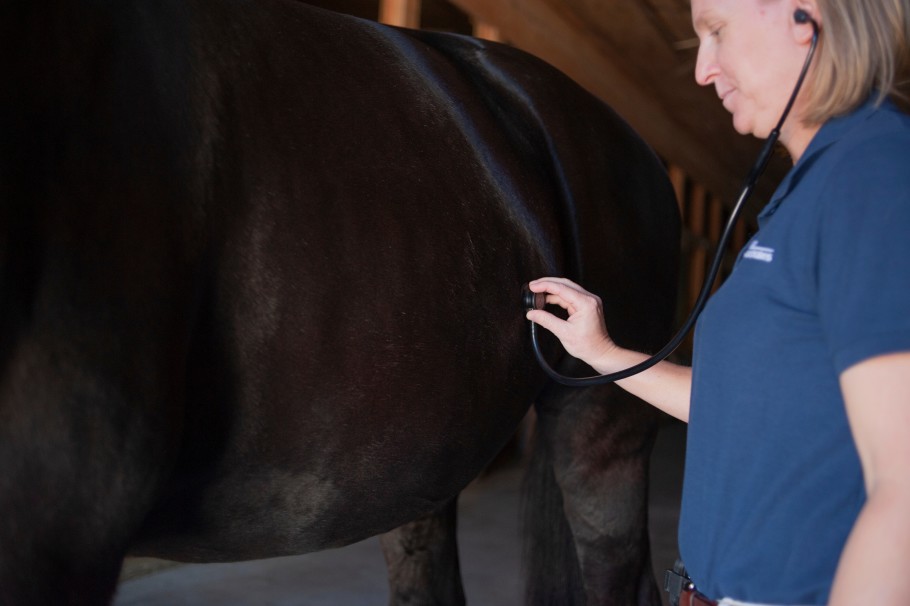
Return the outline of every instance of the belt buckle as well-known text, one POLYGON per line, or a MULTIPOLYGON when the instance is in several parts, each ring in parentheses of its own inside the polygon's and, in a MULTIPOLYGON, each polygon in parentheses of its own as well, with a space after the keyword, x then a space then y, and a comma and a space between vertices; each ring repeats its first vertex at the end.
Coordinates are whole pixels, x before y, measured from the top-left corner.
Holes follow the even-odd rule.
POLYGON ((665 570, 664 585, 664 590, 668 593, 670 606, 680 606, 680 597, 684 591, 693 591, 695 587, 694 583, 686 576, 684 572, 680 573, 675 570, 665 570))

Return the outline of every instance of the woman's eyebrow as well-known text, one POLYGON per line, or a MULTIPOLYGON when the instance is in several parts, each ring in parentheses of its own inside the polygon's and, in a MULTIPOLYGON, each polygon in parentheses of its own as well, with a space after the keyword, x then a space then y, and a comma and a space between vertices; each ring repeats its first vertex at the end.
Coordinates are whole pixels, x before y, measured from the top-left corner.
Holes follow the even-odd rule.
POLYGON ((693 23, 693 29, 696 31, 709 28, 708 23, 713 20, 713 16, 709 11, 705 11, 700 13, 694 18, 693 23))

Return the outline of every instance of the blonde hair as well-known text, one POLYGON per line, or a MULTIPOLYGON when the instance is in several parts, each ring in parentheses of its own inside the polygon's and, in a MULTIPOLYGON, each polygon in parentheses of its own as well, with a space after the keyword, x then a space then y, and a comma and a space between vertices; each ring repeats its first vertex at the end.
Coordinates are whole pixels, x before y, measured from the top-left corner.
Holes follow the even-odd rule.
POLYGON ((816 63, 811 74, 811 89, 807 91, 807 110, 802 119, 811 123, 821 123, 834 116, 845 114, 862 104, 874 90, 878 93, 877 103, 890 96, 901 102, 907 102, 910 64, 910 0, 817 0, 822 20, 822 30, 816 63))

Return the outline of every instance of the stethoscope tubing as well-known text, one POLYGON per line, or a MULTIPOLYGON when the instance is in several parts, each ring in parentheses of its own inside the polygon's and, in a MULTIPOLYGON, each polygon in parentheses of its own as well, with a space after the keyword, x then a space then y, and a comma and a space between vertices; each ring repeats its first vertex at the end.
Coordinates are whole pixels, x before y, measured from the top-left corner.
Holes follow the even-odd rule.
MULTIPOLYGON (((532 347, 537 361, 548 376, 560 384, 571 387, 586 387, 611 383, 633 376, 651 368, 665 359, 677 349, 693 326, 706 304, 723 260, 724 252, 743 208, 753 192, 756 183, 766 167, 780 135, 780 131, 789 114, 804 81, 816 49, 819 33, 819 26, 815 20, 809 19, 813 28, 813 35, 805 61, 794 89, 776 126, 769 135, 748 175, 719 240, 708 273, 693 307, 683 325, 669 342, 655 354, 640 363, 623 370, 607 374, 585 377, 568 377, 557 372, 551 367, 542 354, 539 343, 536 323, 530 322, 530 328, 532 347)), ((523 301, 528 309, 542 309, 544 297, 534 296, 525 285, 523 296, 523 301)))

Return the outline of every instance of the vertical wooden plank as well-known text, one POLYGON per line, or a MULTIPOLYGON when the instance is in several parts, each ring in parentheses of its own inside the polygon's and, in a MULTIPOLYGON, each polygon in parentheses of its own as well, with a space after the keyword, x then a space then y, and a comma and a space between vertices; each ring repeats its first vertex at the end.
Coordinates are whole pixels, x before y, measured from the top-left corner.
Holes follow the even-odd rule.
POLYGON ((689 268, 688 300, 690 309, 694 304, 706 275, 706 257, 705 220, 706 195, 705 188, 699 184, 695 184, 692 189, 692 194, 689 202, 690 206, 688 225, 693 241, 693 246, 690 253, 689 268))
MULTIPOLYGON (((706 192, 704 187, 693 183, 684 203, 688 210, 685 221, 685 229, 688 234, 689 247, 684 253, 685 280, 681 286, 680 300, 686 302, 682 317, 687 317, 697 300, 706 272, 706 249, 707 241, 705 237, 705 216, 706 192)), ((691 331, 681 344, 681 351, 691 355, 694 337, 691 331)))
POLYGON ((499 28, 487 22, 476 20, 473 25, 473 35, 476 37, 495 42, 502 42, 503 40, 499 28))
POLYGON ((708 204, 708 226, 707 235, 712 245, 716 245, 720 239, 722 228, 722 222, 723 204, 719 196, 711 195, 708 204))
MULTIPOLYGON (((722 230, 723 212, 723 204, 720 198, 715 195, 711 195, 709 200, 708 215, 708 227, 707 234, 708 240, 714 249, 718 246, 722 230)), ((716 291, 725 274, 723 264, 712 285, 712 292, 716 291)), ((723 252, 725 257, 729 257, 729 248, 723 252)))
POLYGON ((685 198, 685 191, 686 175, 682 168, 678 165, 672 164, 668 168, 668 175, 675 193, 681 216, 685 216, 686 209, 685 198))
POLYGON ((741 249, 745 246, 747 238, 747 228, 745 219, 740 218, 737 223, 734 229, 734 232, 731 238, 732 244, 732 254, 737 255, 741 249))
POLYGON ((414 28, 420 28, 420 18, 421 0, 380 0, 379 11, 379 21, 384 24, 403 27, 414 28))

